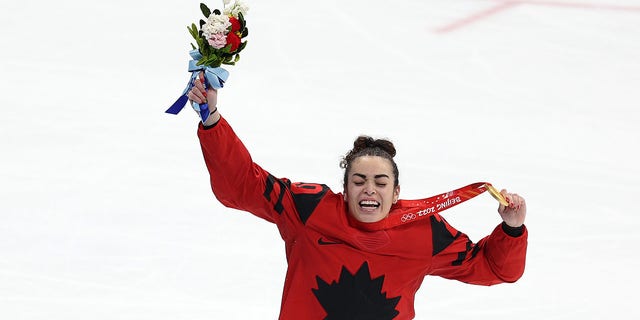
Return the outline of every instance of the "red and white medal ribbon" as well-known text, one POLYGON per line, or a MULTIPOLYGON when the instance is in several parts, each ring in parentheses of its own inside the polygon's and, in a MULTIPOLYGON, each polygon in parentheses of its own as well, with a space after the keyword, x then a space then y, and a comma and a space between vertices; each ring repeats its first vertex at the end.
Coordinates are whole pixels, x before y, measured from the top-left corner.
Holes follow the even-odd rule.
POLYGON ((451 208, 477 196, 487 191, 497 200, 503 205, 507 206, 508 202, 490 183, 484 182, 477 182, 451 191, 427 198, 414 200, 399 200, 392 208, 388 217, 380 221, 372 223, 362 223, 354 219, 350 219, 352 223, 356 224, 358 228, 370 231, 374 231, 386 229, 402 225, 423 219, 440 212, 451 208))

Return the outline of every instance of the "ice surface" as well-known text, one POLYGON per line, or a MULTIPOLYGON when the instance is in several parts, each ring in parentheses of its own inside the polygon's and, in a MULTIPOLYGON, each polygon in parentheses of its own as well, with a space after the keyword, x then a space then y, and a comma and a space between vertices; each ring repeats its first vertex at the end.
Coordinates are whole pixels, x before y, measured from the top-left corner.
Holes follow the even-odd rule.
MULTIPOLYGON (((219 108, 264 168, 297 181, 323 182, 340 192, 339 160, 359 133, 390 138, 397 144, 403 198, 425 197, 481 180, 526 196, 530 242, 526 273, 518 283, 480 288, 429 276, 416 297, 417 319, 601 319, 621 314, 630 319, 640 317, 634 292, 640 284, 636 242, 640 225, 636 202, 640 183, 638 146, 640 134, 640 0, 503 1, 493 0, 427 1, 256 1, 249 1, 249 42, 219 98, 219 108)), ((2 113, 0 127, 0 319, 277 319, 285 267, 283 244, 275 227, 250 215, 222 207, 212 196, 196 135, 197 116, 189 109, 177 116, 162 113, 184 89, 190 39, 186 26, 200 18, 198 1, 4 1, 0 6, 0 77, 2 113)), ((499 223, 495 201, 487 194, 444 213, 449 222, 478 241, 499 223)))

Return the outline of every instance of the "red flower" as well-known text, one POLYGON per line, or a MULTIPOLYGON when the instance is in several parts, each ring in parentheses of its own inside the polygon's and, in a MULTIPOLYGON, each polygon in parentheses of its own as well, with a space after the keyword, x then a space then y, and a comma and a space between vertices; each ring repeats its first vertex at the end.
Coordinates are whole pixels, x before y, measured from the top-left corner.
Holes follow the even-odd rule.
POLYGON ((226 39, 227 45, 231 45, 230 52, 235 52, 239 45, 240 45, 241 41, 240 37, 236 34, 232 32, 231 32, 227 35, 226 39))
POLYGON ((230 33, 234 33, 240 30, 240 24, 239 20, 234 17, 229 17, 229 21, 231 24, 231 29, 230 33))

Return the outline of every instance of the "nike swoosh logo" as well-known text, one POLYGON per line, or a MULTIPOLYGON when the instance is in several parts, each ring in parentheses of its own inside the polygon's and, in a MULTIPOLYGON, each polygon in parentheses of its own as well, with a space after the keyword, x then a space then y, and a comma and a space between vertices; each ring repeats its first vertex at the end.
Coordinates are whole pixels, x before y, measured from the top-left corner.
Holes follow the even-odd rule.
POLYGON ((326 241, 322 238, 324 237, 320 237, 318 240, 318 244, 321 245, 335 245, 342 244, 342 242, 326 241))

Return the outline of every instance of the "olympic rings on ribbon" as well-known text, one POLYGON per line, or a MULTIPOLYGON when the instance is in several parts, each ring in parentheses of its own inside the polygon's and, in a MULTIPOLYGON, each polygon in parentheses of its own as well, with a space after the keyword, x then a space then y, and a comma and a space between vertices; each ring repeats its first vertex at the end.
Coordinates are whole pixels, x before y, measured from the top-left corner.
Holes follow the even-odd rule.
POLYGON ((416 219, 417 216, 413 213, 406 213, 402 215, 401 220, 403 223, 416 219))

